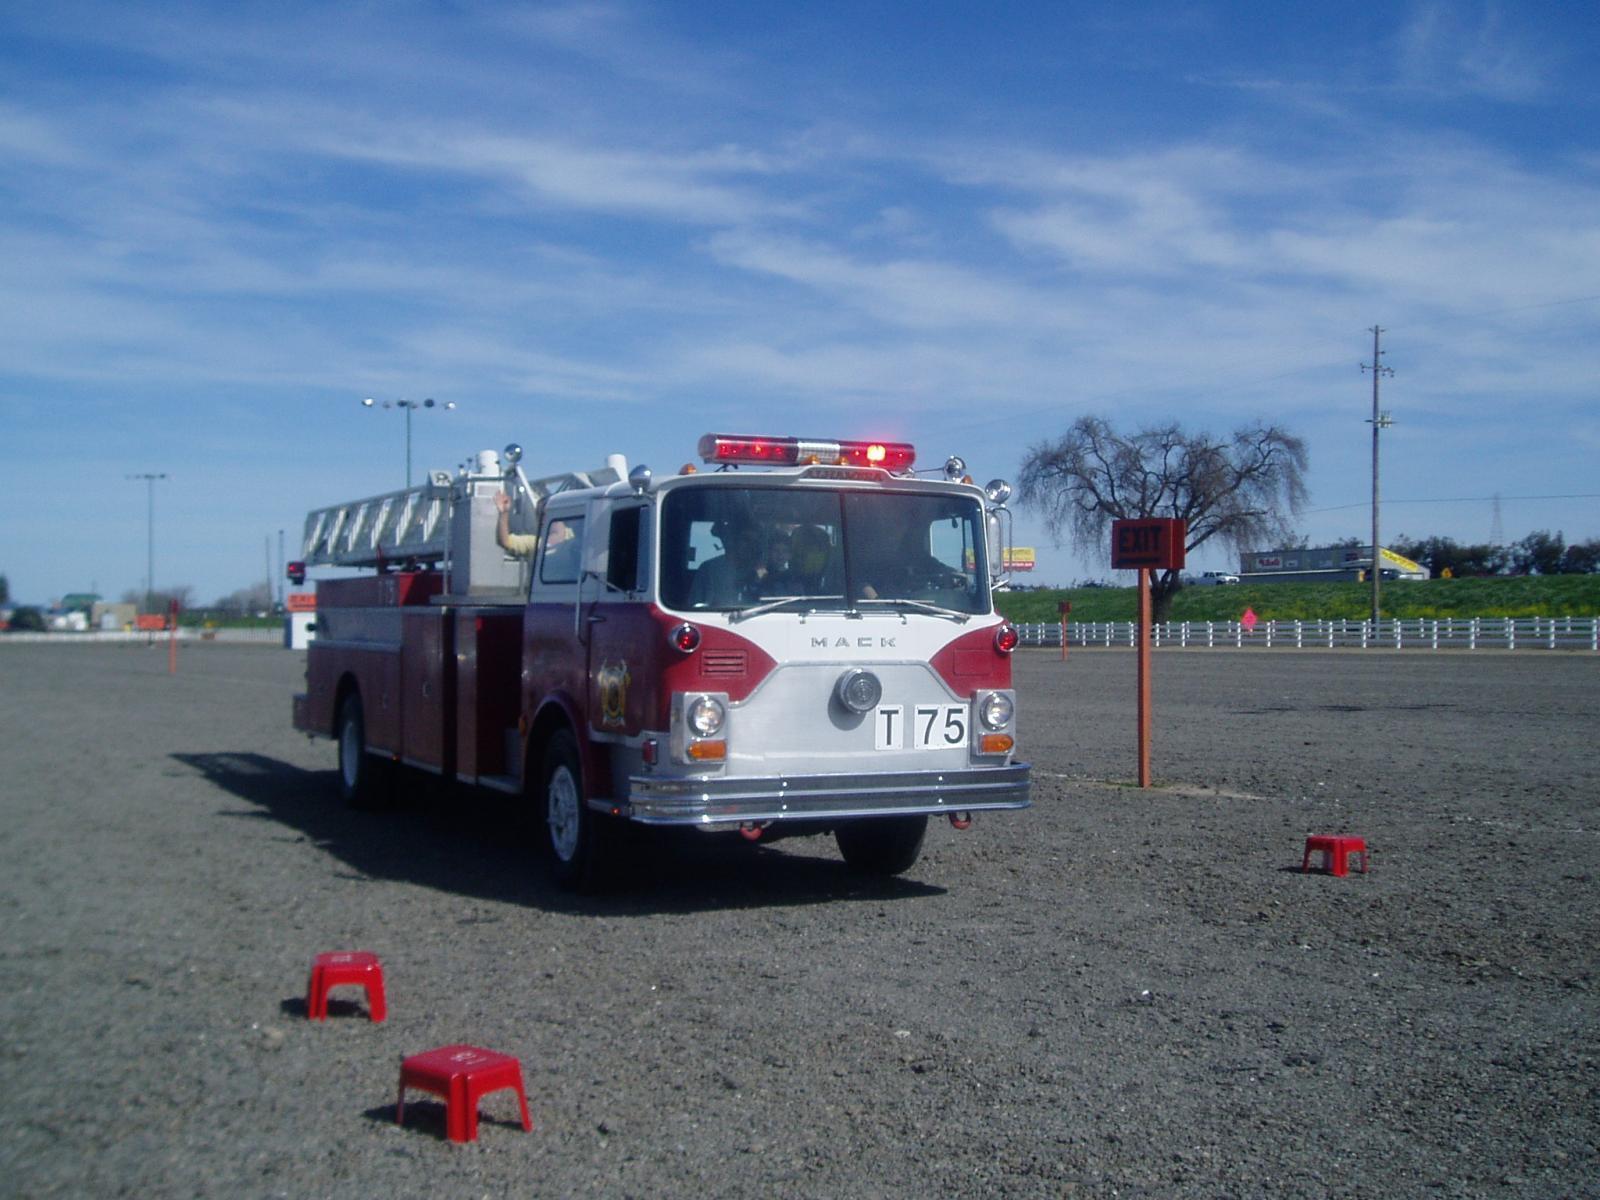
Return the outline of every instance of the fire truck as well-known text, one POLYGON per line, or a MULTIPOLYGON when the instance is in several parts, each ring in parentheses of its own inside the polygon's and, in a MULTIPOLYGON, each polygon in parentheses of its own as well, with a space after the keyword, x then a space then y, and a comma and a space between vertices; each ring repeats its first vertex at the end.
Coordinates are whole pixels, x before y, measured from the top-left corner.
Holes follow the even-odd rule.
POLYGON ((1028 807, 1031 767, 1018 759, 1011 659, 1019 634, 993 607, 1011 526, 1005 481, 975 487, 960 458, 918 474, 911 444, 710 434, 699 440, 699 460, 662 479, 614 454, 601 469, 529 480, 517 445, 478 454, 454 474, 437 470, 418 488, 313 510, 306 519, 303 560, 289 565, 298 583, 308 567, 357 569, 318 580, 316 634, 307 651, 306 691, 292 699, 295 727, 336 741, 339 791, 352 806, 378 807, 392 797, 399 766, 516 796, 555 882, 576 889, 596 883, 624 825, 693 827, 763 841, 800 834, 832 834, 846 863, 867 873, 899 874, 918 860, 930 816, 965 830, 976 812, 1028 807), (497 538, 501 493, 527 545, 497 538))

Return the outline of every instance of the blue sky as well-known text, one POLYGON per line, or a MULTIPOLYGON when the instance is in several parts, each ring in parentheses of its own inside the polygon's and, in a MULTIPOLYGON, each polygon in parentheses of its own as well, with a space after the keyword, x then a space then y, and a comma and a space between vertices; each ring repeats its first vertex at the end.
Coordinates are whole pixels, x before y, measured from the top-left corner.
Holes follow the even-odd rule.
MULTIPOLYGON (((155 486, 155 580, 211 601, 276 569, 278 530, 294 545, 307 509, 403 485, 405 421, 361 397, 455 400, 414 420, 417 471, 519 440, 532 475, 600 464, 607 452, 673 470, 707 430, 909 438, 929 467, 959 452, 979 477, 1014 476, 1026 446, 1096 412, 1127 428, 1175 419, 1219 434, 1256 417, 1280 421, 1311 444, 1311 502, 1300 528, 1315 542, 1365 534, 1370 517, 1370 326, 1386 328, 1384 532, 1487 540, 1497 495, 1506 539, 1540 528, 1600 537, 1600 337, 1600 11, 1583 5, 1405 4, 814 3, 7 5, 0 12, 0 564, 18 598, 38 602, 92 586, 111 596, 145 584, 147 471, 171 476, 155 486)), ((1018 541, 1040 547, 1040 583, 1112 576, 1104 560, 1054 549, 1024 512, 1018 541)))

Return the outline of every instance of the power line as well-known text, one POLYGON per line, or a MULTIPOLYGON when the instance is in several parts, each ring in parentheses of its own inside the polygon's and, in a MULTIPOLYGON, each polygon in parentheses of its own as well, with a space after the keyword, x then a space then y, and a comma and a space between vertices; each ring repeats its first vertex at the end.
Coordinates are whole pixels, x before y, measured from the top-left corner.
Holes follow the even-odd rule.
MULTIPOLYGON (((1430 498, 1390 499, 1384 502, 1389 505, 1408 504, 1483 503, 1498 499, 1504 501, 1539 501, 1600 498, 1600 493, 1579 493, 1573 494, 1525 495, 1506 495, 1430 498)), ((1304 515, 1340 511, 1368 506, 1368 501, 1302 510, 1304 515)))

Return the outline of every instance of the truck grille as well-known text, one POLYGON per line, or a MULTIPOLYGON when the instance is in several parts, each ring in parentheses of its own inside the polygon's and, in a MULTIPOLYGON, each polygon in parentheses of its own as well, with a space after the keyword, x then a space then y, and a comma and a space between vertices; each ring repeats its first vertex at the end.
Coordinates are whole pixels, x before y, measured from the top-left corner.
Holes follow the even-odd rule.
POLYGON ((746 651, 741 649, 704 650, 701 660, 701 675, 708 677, 723 677, 742 676, 746 673, 748 656, 746 651))

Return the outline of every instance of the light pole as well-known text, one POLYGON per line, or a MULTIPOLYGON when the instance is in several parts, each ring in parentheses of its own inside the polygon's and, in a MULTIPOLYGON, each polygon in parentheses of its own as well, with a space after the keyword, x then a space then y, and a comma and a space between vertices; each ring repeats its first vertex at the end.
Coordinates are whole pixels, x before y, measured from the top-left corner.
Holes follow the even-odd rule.
POLYGON ((128 475, 127 479, 144 480, 147 484, 147 553, 146 602, 145 607, 147 614, 153 609, 153 484, 158 480, 166 480, 170 477, 164 473, 138 473, 128 475))
POLYGON ((412 475, 412 435, 411 428, 412 414, 414 410, 441 407, 447 412, 456 409, 456 402, 448 401, 438 406, 433 398, 427 398, 421 401, 405 400, 391 401, 385 400, 381 402, 369 397, 362 400, 362 406, 369 408, 381 405, 384 409, 396 408, 404 410, 406 421, 406 489, 410 490, 412 475))

